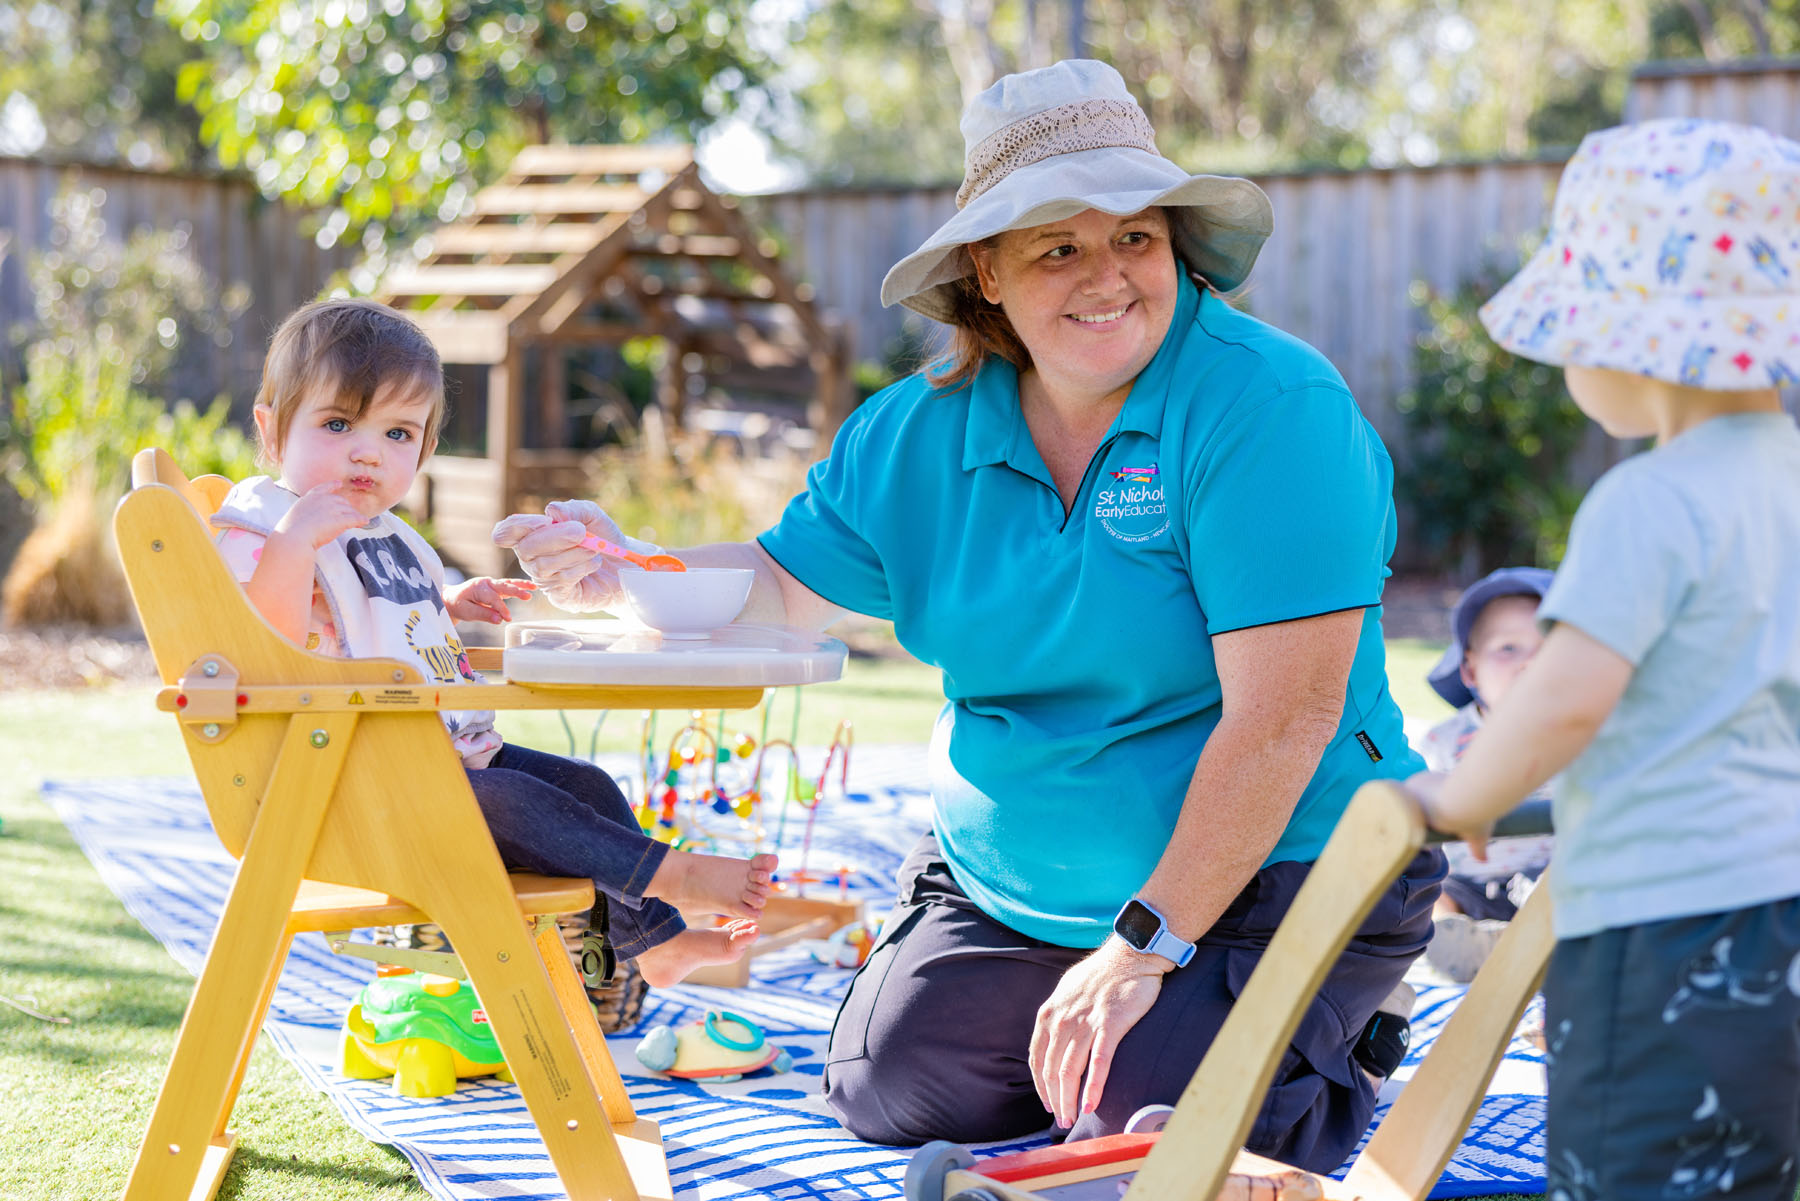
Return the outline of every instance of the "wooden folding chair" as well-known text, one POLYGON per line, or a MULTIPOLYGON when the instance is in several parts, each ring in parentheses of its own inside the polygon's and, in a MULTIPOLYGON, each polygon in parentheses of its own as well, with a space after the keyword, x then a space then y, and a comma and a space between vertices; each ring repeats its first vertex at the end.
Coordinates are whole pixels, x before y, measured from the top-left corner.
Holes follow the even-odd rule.
POLYGON ((188 481, 167 454, 152 448, 133 460, 133 490, 119 504, 114 527, 129 584, 163 683, 157 706, 176 715, 216 832, 240 862, 124 1194, 128 1201, 206 1200, 216 1195, 237 1139, 226 1127, 251 1051, 294 934, 431 920, 443 926, 456 949, 571 1201, 671 1197, 671 1185, 656 1123, 635 1115, 555 926, 535 917, 585 911, 594 903, 591 881, 507 874, 437 709, 748 707, 761 700, 759 688, 540 688, 500 684, 441 688, 399 661, 338 659, 305 652, 275 633, 255 611, 215 550, 204 518, 215 510, 230 483, 217 476, 188 481))
MULTIPOLYGON (((1226 1187, 1229 1177, 1283 1178, 1296 1170, 1241 1149, 1283 1053, 1330 968, 1376 901, 1425 842, 1426 830, 1417 804, 1396 785, 1383 780, 1360 788, 1166 1123, 1156 1132, 1134 1132, 980 1161, 954 1143, 932 1143, 918 1151, 907 1172, 907 1201, 1205 1201, 1251 1193, 1226 1187)), ((1431 1190, 1471 1122, 1527 1004, 1539 985, 1553 942, 1548 891, 1542 878, 1475 978, 1456 1010, 1343 1181, 1307 1177, 1330 1201, 1417 1201, 1431 1190)))

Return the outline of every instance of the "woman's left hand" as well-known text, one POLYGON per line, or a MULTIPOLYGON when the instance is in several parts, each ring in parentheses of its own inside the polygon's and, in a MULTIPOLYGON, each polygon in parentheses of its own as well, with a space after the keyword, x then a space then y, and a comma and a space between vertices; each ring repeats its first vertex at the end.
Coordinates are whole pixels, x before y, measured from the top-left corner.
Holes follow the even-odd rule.
POLYGON ((1163 957, 1138 953, 1113 936, 1092 954, 1068 969, 1049 998, 1039 1009, 1030 1046, 1029 1060, 1035 1086, 1041 1101, 1060 1127, 1070 1128, 1078 1117, 1098 1107, 1115 1052, 1126 1033, 1151 1010, 1160 992, 1163 974, 1175 966, 1163 957))

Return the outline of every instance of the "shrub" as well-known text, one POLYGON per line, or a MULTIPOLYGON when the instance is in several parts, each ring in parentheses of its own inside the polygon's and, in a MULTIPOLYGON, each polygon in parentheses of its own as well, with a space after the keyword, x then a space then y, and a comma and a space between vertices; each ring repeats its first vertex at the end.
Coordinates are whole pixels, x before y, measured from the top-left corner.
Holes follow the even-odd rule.
POLYGON ((1572 456, 1584 434, 1587 423, 1568 395, 1559 369, 1518 357, 1496 346, 1481 325, 1477 310, 1509 273, 1491 263, 1449 295, 1436 293, 1420 281, 1412 284, 1411 299, 1429 315, 1430 329, 1418 337, 1414 355, 1415 385, 1396 401, 1412 437, 1408 466, 1397 479, 1397 492, 1416 521, 1419 544, 1445 569, 1469 578, 1504 565, 1526 563, 1552 567, 1559 562, 1580 492, 1568 479, 1572 456))
POLYGON ((588 496, 602 506, 627 534, 671 546, 683 547, 751 538, 773 523, 789 499, 803 487, 807 458, 791 452, 761 457, 745 457, 725 441, 687 430, 670 434, 660 448, 656 439, 632 436, 623 446, 601 449, 590 459, 588 496))
POLYGON ((185 230, 139 233, 123 243, 108 237, 102 214, 104 192, 65 187, 52 203, 52 250, 32 257, 28 271, 37 320, 24 354, 25 382, 14 391, 9 441, 18 491, 40 508, 54 505, 74 487, 92 488, 101 500, 121 493, 127 481, 130 457, 145 444, 163 443, 192 475, 209 470, 242 475, 254 460, 249 441, 229 420, 223 397, 202 414, 186 401, 168 408, 153 392, 188 336, 223 337, 232 314, 245 304, 241 288, 214 299, 218 289, 187 253, 185 230))

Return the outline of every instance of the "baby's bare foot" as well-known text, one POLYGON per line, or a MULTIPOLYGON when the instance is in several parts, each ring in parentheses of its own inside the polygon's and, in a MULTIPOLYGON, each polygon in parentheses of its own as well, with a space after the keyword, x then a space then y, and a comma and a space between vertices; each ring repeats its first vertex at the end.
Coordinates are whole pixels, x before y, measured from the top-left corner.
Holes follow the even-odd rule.
POLYGON ((740 918, 720 927, 707 929, 687 929, 673 938, 639 954, 636 960, 644 980, 652 987, 666 987, 679 983, 691 972, 703 966, 730 963, 741 957, 755 940, 758 933, 757 922, 740 918))
POLYGON ((753 919, 760 915, 770 893, 772 874, 778 860, 774 854, 759 854, 748 860, 670 850, 646 888, 646 895, 657 897, 684 911, 753 919))

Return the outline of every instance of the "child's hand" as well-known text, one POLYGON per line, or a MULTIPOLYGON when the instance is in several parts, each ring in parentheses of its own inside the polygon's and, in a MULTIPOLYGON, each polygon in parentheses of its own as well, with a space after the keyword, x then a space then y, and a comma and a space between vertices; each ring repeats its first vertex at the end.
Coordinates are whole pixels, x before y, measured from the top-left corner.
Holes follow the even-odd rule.
POLYGON ((446 591, 446 610, 452 619, 458 621, 474 621, 499 624, 511 619, 505 598, 526 599, 536 590, 537 584, 527 581, 480 577, 470 579, 446 591))
POLYGON ((366 525, 368 520, 340 491, 337 483, 324 483, 316 486, 300 497, 276 525, 275 531, 301 541, 316 551, 345 532, 366 525))
POLYGON ((1450 773, 1425 771, 1416 774, 1404 782, 1403 786, 1418 802, 1423 810, 1427 822, 1432 828, 1463 840, 1476 860, 1486 862, 1485 846, 1492 831, 1492 822, 1470 822, 1445 809, 1442 799, 1443 787, 1450 773))

